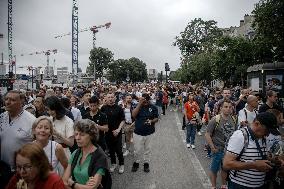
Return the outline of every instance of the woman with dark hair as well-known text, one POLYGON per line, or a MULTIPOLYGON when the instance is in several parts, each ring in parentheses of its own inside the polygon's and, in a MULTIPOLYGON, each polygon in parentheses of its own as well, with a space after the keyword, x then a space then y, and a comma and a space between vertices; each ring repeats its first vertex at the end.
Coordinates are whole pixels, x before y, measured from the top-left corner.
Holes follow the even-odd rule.
POLYGON ((79 148, 73 152, 70 159, 69 158, 68 166, 63 176, 63 180, 66 188, 88 188, 92 189, 97 188, 109 188, 110 183, 111 181, 109 171, 108 173, 107 157, 101 148, 96 143, 98 139, 99 135, 99 131, 97 127, 96 128, 96 123, 88 119, 83 119, 75 123, 75 139, 77 143, 79 148))
POLYGON ((6 189, 64 189, 64 184, 60 177, 56 173, 52 172, 52 169, 46 156, 44 151, 38 144, 34 143, 27 143, 21 148, 16 152, 15 160, 16 170, 16 174, 12 177, 10 181, 6 187, 6 189))
POLYGON ((46 105, 48 114, 53 118, 54 127, 53 132, 53 136, 55 137, 55 141, 59 143, 65 148, 65 152, 68 158, 70 156, 70 152, 68 148, 66 147, 72 147, 74 144, 74 135, 73 122, 70 118, 65 115, 65 111, 66 111, 61 102, 60 99, 54 96, 53 96, 46 98, 45 105, 46 105))

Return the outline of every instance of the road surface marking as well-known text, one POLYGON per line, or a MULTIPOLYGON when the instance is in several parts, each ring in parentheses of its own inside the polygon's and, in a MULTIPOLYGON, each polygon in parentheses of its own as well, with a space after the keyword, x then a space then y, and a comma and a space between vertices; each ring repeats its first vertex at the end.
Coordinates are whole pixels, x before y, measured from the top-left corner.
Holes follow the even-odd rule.
MULTIPOLYGON (((196 155, 192 149, 187 150, 189 151, 190 160, 192 163, 194 167, 196 173, 202 184, 204 189, 212 188, 211 187, 211 183, 209 179, 209 176, 207 175, 200 162, 196 155)), ((178 124, 179 133, 183 141, 186 143, 186 136, 184 130, 181 129, 182 125, 178 116, 178 114, 176 111, 175 115, 177 126, 178 124)))

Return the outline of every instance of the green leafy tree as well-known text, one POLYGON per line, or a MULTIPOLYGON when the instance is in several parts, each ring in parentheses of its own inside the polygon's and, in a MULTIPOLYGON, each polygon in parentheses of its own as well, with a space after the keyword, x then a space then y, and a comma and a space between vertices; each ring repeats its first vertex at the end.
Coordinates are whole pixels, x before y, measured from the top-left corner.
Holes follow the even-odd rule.
POLYGON ((134 82, 142 82, 148 80, 146 65, 143 61, 137 58, 133 57, 129 59, 129 64, 130 62, 129 68, 129 72, 130 80, 134 82))
POLYGON ((222 31, 216 26, 217 22, 213 20, 205 21, 200 18, 196 18, 193 20, 188 24, 183 32, 181 32, 179 36, 176 36, 175 41, 172 45, 177 46, 180 50, 183 57, 189 57, 194 54, 199 52, 206 51, 204 52, 209 51, 212 49, 213 45, 218 38, 222 35, 222 31))
POLYGON ((131 82, 137 82, 142 81, 140 82, 147 80, 147 75, 146 64, 142 61, 137 58, 133 57, 127 60, 123 59, 119 59, 112 62, 108 65, 108 74, 109 78, 108 79, 113 82, 121 82, 126 81, 127 76, 127 72, 128 74, 131 82))
POLYGON ((239 38, 224 36, 226 37, 222 37, 218 40, 216 49, 213 55, 212 62, 215 64, 212 66, 213 70, 212 72, 216 79, 220 79, 226 82, 234 83, 234 84, 238 83, 244 85, 246 76, 246 71, 248 67, 254 65, 256 61, 257 52, 255 50, 257 45, 252 41, 247 40, 244 38, 239 38))
POLYGON ((108 74, 109 78, 108 79, 113 82, 117 82, 120 83, 126 79, 127 75, 126 69, 128 64, 128 60, 123 59, 119 59, 112 62, 108 65, 108 74))
POLYGON ((101 78, 103 75, 103 70, 107 69, 108 68, 108 64, 113 61, 113 53, 109 50, 106 48, 99 47, 91 50, 89 59, 90 61, 86 72, 90 75, 94 75, 94 64, 95 66, 96 73, 96 78, 101 78))
POLYGON ((262 47, 267 47, 265 52, 270 61, 275 60, 282 61, 284 57, 284 0, 260 0, 260 3, 256 4, 255 8, 253 12, 255 19, 253 25, 256 30, 256 38, 260 44, 263 44, 262 47), (272 51, 272 56, 267 50, 268 49, 272 51))

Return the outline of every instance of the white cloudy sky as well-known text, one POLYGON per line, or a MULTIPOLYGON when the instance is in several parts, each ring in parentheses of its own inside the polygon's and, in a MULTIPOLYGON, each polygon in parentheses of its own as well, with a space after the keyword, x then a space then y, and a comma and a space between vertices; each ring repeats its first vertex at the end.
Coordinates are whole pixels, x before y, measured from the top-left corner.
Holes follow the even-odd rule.
MULTIPOLYGON (((172 70, 178 69, 179 65, 180 56, 178 48, 172 46, 175 36, 179 34, 192 19, 199 17, 206 20, 213 19, 217 21, 219 27, 239 26, 239 20, 243 18, 244 14, 250 14, 258 0, 79 0, 79 28, 83 28, 103 24, 107 22, 113 23, 109 29, 101 29, 97 34, 97 45, 111 50, 114 54, 115 59, 122 58, 127 59, 131 57, 136 57, 144 61, 147 65, 148 69, 155 68, 159 70, 164 70, 164 62, 168 62, 172 70)), ((20 66, 43 66, 47 63, 45 55, 25 56, 19 56, 20 54, 51 49, 58 49, 58 53, 50 57, 51 59, 51 65, 56 67, 67 66, 71 72, 71 35, 60 39, 53 38, 57 35, 70 32, 71 28, 72 0, 13 0, 13 53, 17 55, 17 64, 20 66)), ((79 65, 84 73, 88 63, 89 52, 92 47, 92 32, 84 32, 79 34, 79 65)), ((4 34, 4 39, 0 39, 0 52, 4 52, 4 59, 6 62, 8 58, 7 25, 8 17, 7 0, 0 0, 0 33, 4 34)), ((19 73, 24 70, 18 69, 19 73)))

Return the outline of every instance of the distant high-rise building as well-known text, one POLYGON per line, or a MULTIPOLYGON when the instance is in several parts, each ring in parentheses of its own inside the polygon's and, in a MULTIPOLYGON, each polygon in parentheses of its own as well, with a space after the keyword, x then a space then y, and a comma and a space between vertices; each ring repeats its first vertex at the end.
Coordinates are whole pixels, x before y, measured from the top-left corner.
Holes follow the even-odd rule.
POLYGON ((149 69, 148 72, 148 79, 153 80, 157 80, 158 77, 158 73, 156 69, 149 69))
POLYGON ((54 70, 52 66, 47 67, 47 65, 44 70, 44 78, 49 79, 54 77, 54 70))
POLYGON ((7 69, 6 71, 6 65, 4 64, 0 64, 0 76, 5 76, 6 74, 7 69))
POLYGON ((68 80, 69 76, 68 67, 61 67, 57 68, 57 79, 58 83, 66 83, 68 80))

